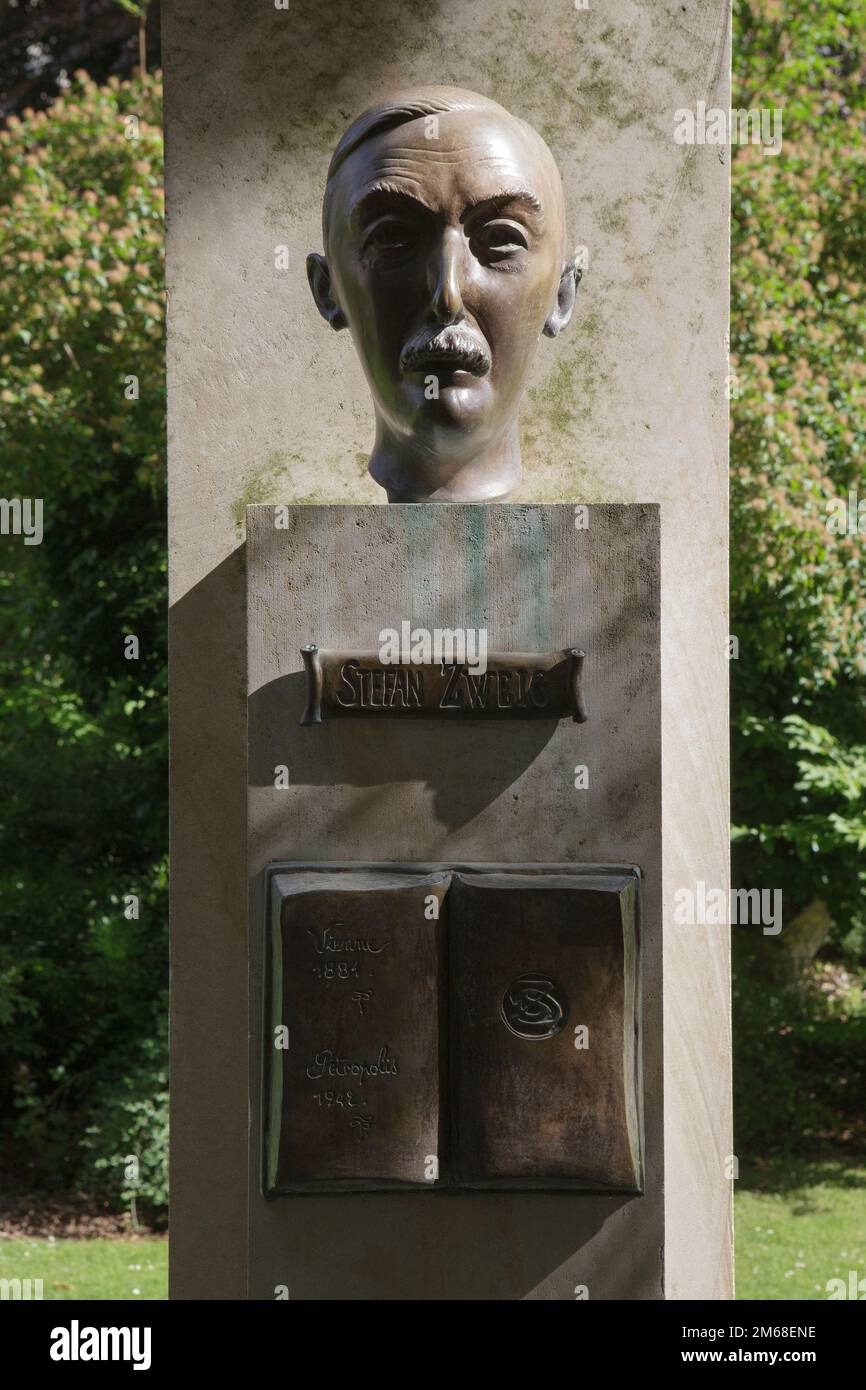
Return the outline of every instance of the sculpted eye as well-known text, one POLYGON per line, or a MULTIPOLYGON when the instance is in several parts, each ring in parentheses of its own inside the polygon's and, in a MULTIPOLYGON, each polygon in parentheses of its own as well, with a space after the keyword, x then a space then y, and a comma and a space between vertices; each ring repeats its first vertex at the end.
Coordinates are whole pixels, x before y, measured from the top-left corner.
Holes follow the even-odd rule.
POLYGON ((415 243, 417 235, 416 229, 409 222, 395 218, 388 218, 382 220, 373 227, 364 240, 363 250, 381 254, 396 253, 410 249, 415 243))
POLYGON ((528 237, 525 229, 519 223, 503 220, 497 220, 485 224, 473 232, 471 241, 478 254, 492 260, 502 259, 528 249, 528 237))

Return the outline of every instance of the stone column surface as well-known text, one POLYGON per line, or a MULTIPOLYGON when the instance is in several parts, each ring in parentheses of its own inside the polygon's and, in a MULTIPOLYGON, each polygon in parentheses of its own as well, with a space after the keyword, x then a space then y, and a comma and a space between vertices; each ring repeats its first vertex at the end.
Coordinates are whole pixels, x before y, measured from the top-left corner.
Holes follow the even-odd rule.
POLYGON ((246 506, 274 502, 377 504, 383 496, 365 473, 373 426, 366 386, 347 335, 327 332, 308 293, 305 252, 321 249, 320 207, 329 154, 348 120, 381 94, 413 83, 449 83, 485 92, 541 131, 563 175, 571 240, 587 252, 574 320, 561 338, 540 348, 520 421, 525 479, 517 502, 658 503, 661 535, 662 928, 663 1152, 661 1296, 710 1299, 731 1297, 729 947, 723 928, 675 926, 672 905, 677 888, 728 884, 727 583, 727 450, 728 150, 724 147, 675 143, 676 110, 729 106, 729 0, 609 0, 580 10, 562 0, 443 0, 415 9, 395 0, 251 6, 233 0, 176 0, 164 18, 167 135, 172 796, 172 1295, 221 1299, 263 1295, 250 1286, 248 924, 244 536, 246 506))

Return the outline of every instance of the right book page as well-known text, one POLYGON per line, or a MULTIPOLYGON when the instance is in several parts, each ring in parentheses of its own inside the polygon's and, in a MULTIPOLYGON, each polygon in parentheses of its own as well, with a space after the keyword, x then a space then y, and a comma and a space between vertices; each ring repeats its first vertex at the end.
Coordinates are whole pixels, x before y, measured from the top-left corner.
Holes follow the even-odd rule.
POLYGON ((576 1186, 638 1192, 641 1187, 640 1105, 638 1096, 637 881, 633 876, 606 874, 455 872, 449 894, 450 984, 449 1014, 452 1153, 455 1180, 461 1185, 576 1186))

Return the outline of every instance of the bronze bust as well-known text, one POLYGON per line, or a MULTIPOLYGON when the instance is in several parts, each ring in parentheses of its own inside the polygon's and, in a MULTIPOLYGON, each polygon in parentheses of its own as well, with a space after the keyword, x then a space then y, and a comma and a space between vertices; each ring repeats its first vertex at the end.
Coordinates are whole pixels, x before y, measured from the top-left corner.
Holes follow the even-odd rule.
POLYGON ((521 480, 517 419, 519 403, 540 334, 555 337, 571 318, 579 273, 567 249, 562 183, 553 156, 537 132, 489 98, 458 88, 431 85, 402 92, 369 108, 346 129, 331 158, 323 206, 324 253, 307 257, 308 279, 319 311, 333 329, 349 328, 375 401, 376 435, 368 470, 393 502, 491 502, 505 499, 521 480))

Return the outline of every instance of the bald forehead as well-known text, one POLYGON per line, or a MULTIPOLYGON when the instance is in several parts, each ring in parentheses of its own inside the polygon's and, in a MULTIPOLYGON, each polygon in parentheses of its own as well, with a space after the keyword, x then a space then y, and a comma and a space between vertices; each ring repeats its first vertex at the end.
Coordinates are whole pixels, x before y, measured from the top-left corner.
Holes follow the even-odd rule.
POLYGON ((505 189, 522 189, 536 198, 546 221, 555 231, 564 232, 562 187, 559 173, 550 151, 533 129, 502 111, 481 109, 439 113, 434 117, 420 117, 374 135, 357 147, 339 168, 328 191, 332 216, 339 205, 339 217, 347 217, 371 191, 385 184, 433 208, 463 200, 468 205, 494 196, 505 189))

